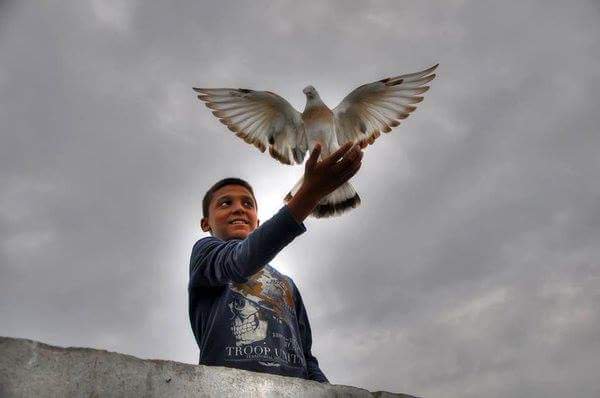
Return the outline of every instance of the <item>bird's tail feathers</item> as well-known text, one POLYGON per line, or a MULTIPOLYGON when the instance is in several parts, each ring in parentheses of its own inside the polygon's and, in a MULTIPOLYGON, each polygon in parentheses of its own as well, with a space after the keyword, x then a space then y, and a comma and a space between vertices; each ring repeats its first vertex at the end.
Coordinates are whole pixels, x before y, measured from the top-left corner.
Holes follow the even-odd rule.
MULTIPOLYGON (((346 182, 334 191, 322 199, 315 208, 311 214, 313 216, 317 218, 324 218, 336 216, 343 214, 343 213, 359 206, 361 202, 360 197, 350 182, 346 182)), ((298 191, 303 181, 302 177, 294 186, 290 192, 285 196, 284 201, 287 203, 298 191)))

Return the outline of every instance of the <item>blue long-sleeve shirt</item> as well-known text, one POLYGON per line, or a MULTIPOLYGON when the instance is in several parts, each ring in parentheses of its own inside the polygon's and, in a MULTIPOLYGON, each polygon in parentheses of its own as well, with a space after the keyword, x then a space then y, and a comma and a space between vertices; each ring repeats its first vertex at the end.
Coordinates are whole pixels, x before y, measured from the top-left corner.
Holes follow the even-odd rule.
POLYGON ((254 371, 328 382, 311 352, 312 340, 310 325, 301 295, 291 278, 282 274, 268 264, 279 252, 296 237, 306 231, 305 225, 294 220, 287 206, 283 206, 275 215, 242 240, 236 239, 225 241, 212 236, 200 239, 193 247, 190 264, 189 299, 189 313, 193 332, 200 350, 199 364, 233 367, 254 371))

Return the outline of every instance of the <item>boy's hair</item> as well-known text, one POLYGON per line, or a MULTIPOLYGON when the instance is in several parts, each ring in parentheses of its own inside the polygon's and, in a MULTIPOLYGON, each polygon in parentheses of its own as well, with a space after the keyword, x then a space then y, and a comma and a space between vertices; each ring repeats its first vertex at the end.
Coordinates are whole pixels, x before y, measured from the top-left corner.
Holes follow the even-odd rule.
POLYGON ((209 214, 209 206, 215 192, 221 188, 228 185, 239 185, 244 187, 250 191, 256 205, 256 199, 254 194, 253 189, 249 183, 239 178, 232 177, 228 178, 225 178, 217 182, 205 193, 202 204, 203 210, 203 218, 207 218, 209 214))

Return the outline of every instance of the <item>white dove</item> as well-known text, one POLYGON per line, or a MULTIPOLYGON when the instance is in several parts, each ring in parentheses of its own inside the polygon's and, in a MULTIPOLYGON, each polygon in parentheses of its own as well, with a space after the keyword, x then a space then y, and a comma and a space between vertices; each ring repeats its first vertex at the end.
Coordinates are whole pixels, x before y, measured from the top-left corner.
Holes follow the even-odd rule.
MULTIPOLYGON (((423 101, 422 94, 430 88, 425 85, 437 76, 431 73, 437 68, 437 64, 423 71, 387 78, 358 87, 349 94, 332 110, 325 105, 314 87, 308 85, 303 91, 307 98, 305 109, 301 114, 286 100, 273 92, 244 89, 222 88, 209 89, 203 88, 193 88, 216 117, 240 138, 264 152, 268 146, 270 155, 282 163, 289 165, 295 163, 302 164, 306 151, 312 151, 316 143, 320 141, 322 149, 320 159, 325 158, 349 141, 358 142, 363 148, 375 141, 382 132, 388 133, 417 108, 413 105, 423 101)), ((360 197, 352 185, 346 182, 319 202, 312 215, 318 218, 338 215, 359 205, 360 197)), ((302 178, 285 197, 286 203, 297 192, 302 182, 302 178)))

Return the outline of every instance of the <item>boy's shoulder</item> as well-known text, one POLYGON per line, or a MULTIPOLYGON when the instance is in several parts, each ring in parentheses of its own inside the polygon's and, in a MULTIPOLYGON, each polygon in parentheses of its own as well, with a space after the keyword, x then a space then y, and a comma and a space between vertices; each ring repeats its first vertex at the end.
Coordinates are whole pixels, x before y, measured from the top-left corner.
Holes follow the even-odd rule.
POLYGON ((193 251, 196 251, 203 248, 222 244, 231 242, 240 241, 240 239, 233 239, 225 241, 219 238, 212 236, 206 236, 199 239, 194 243, 193 247, 193 251))

